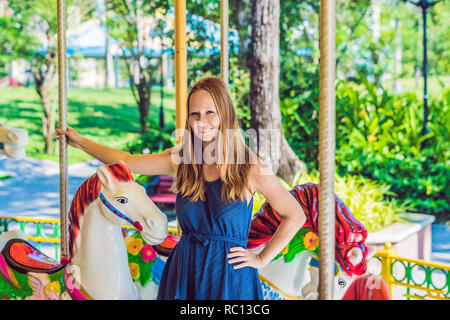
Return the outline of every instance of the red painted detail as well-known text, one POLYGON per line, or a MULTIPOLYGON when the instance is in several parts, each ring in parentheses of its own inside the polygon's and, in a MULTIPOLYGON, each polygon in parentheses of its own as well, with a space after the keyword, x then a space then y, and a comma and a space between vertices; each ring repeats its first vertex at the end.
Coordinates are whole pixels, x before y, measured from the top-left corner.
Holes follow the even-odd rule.
POLYGON ((18 263, 31 268, 48 269, 52 269, 56 267, 61 266, 53 260, 36 250, 24 243, 14 243, 10 249, 10 254, 12 259, 18 263))
POLYGON ((142 230, 143 232, 143 228, 137 220, 134 224, 134 225, 136 228, 137 229, 141 232, 142 230))
POLYGON ((172 235, 168 235, 166 238, 160 245, 161 246, 168 249, 174 249, 178 242, 179 242, 179 238, 172 235))

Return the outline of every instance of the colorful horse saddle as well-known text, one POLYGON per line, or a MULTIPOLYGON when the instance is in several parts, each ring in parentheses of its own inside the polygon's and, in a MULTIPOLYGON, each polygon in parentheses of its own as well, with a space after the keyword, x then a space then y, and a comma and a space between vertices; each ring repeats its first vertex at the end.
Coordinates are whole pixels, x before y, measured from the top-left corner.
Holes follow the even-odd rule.
POLYGON ((173 251, 179 240, 179 238, 175 236, 171 235, 168 235, 165 240, 161 244, 157 245, 153 245, 153 247, 158 254, 165 257, 168 257, 172 251, 173 251))
POLYGON ((25 240, 21 239, 11 239, 6 244, 2 251, 2 254, 9 267, 16 271, 24 274, 30 272, 51 274, 63 269, 66 263, 61 264, 48 257, 25 240))

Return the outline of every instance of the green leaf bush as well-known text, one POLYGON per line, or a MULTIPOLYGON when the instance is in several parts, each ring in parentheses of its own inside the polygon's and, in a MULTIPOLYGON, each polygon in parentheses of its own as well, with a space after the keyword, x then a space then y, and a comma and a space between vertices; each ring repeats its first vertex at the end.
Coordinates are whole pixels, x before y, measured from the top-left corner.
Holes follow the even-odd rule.
MULTIPOLYGON (((398 199, 392 198, 396 196, 390 189, 389 185, 368 179, 361 176, 346 176, 342 177, 337 174, 335 176, 335 193, 348 207, 355 218, 363 224, 369 232, 374 232, 382 229, 398 221, 404 221, 403 214, 412 210, 412 207, 407 205, 407 202, 400 202, 398 199), (386 200, 386 195, 393 197, 386 200)), ((311 182, 319 184, 319 174, 315 169, 311 173, 307 173, 299 171, 294 178, 292 185, 278 177, 281 184, 288 190, 292 190, 295 186, 311 182)), ((253 213, 257 212, 266 199, 260 193, 255 193, 253 213)))
MULTIPOLYGON (((429 99, 429 111, 428 134, 422 137, 423 111, 423 102, 413 93, 398 95, 392 95, 382 88, 378 88, 360 76, 360 84, 338 82, 336 92, 336 169, 340 176, 355 175, 364 177, 390 186, 390 190, 398 196, 398 200, 417 212, 434 214, 438 222, 443 222, 449 219, 450 211, 449 165, 450 145, 450 114, 449 110, 450 88, 443 92, 442 97, 429 99)), ((319 127, 318 86, 305 84, 295 90, 301 94, 280 101, 282 111, 284 130, 288 141, 301 160, 305 162, 309 169, 318 169, 318 133, 319 127)), ((384 198, 393 199, 393 194, 386 193, 384 198)))

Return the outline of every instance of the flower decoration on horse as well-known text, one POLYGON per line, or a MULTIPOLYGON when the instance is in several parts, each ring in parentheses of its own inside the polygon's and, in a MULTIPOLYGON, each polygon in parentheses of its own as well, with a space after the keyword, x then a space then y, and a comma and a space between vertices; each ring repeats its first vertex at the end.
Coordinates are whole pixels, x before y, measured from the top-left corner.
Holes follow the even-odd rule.
POLYGON ((127 250, 128 255, 129 267, 130 271, 133 281, 139 281, 142 287, 146 287, 149 282, 153 280, 152 272, 154 263, 155 263, 157 257, 157 253, 154 248, 150 245, 145 243, 140 233, 137 232, 132 235, 125 238, 125 242, 127 250))

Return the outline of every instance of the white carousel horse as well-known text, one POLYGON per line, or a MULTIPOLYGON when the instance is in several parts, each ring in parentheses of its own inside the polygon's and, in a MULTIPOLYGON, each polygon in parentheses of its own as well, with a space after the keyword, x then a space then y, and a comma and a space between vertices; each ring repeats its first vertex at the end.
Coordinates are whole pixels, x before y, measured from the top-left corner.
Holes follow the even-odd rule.
MULTIPOLYGON (((0 282, 0 293, 5 286, 5 280, 15 288, 4 289, 12 296, 6 298, 57 299, 140 299, 139 293, 131 277, 121 226, 127 224, 135 227, 148 244, 153 245, 161 243, 167 236, 167 218, 149 198, 144 188, 135 182, 129 170, 122 161, 112 164, 99 167, 96 174, 87 179, 80 187, 73 198, 69 215, 69 259, 61 264, 56 263, 22 240, 14 239, 7 242, 0 256, 0 282), (21 283, 16 276, 17 272, 28 275, 28 283, 21 283), (32 288, 32 295, 21 293, 28 286, 32 288), (53 274, 52 278, 63 277, 61 281, 50 281, 49 274, 53 274)), ((3 238, 10 237, 10 234, 3 234, 3 238)), ((0 299, 5 298, 1 294, 0 299)))
MULTIPOLYGON (((272 299, 317 299, 319 278, 318 249, 319 244, 318 233, 318 196, 319 184, 307 183, 293 188, 290 192, 302 207, 307 219, 305 224, 294 237, 286 248, 279 254, 275 260, 259 270, 265 296, 272 299)), ((335 253, 335 274, 334 299, 341 300, 352 281, 366 271, 368 250, 364 243, 367 236, 367 232, 363 225, 353 217, 349 208, 335 195, 335 210, 336 214, 335 233, 336 248, 335 253)), ((256 253, 262 250, 265 243, 270 240, 281 220, 280 216, 272 209, 268 203, 264 203, 253 218, 248 243, 248 247, 256 253)))
POLYGON ((1 124, 0 125, 0 160, 6 157, 14 159, 20 159, 25 157, 26 153, 23 147, 28 143, 28 134, 26 130, 22 129, 9 128, 1 124))

